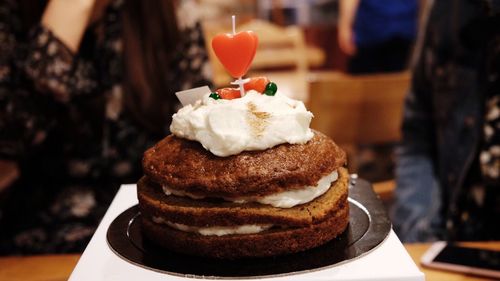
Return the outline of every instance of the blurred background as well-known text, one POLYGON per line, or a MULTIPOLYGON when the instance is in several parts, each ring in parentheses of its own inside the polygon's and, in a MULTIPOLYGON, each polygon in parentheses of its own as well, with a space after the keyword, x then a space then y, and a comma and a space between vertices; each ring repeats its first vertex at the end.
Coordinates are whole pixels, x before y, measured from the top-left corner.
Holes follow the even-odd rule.
MULTIPOLYGON (((214 89, 227 86, 232 79, 217 59, 210 45, 211 39, 215 34, 231 31, 231 15, 237 15, 237 31, 252 30, 259 35, 259 46, 248 76, 266 76, 278 85, 279 91, 293 98, 302 100, 315 116, 311 127, 330 135, 348 154, 350 171, 373 182, 382 183, 376 187, 385 199, 390 200, 393 187, 393 173, 394 165, 393 148, 400 138, 400 128, 402 116, 403 100, 409 86, 410 75, 408 69, 417 31, 417 24, 427 1, 393 1, 392 6, 371 1, 363 1, 361 5, 356 1, 325 0, 244 0, 240 1, 220 0, 177 1, 182 8, 178 10, 177 17, 195 18, 200 21, 205 41, 214 89), (391 30, 391 26, 399 26, 399 30, 391 30), (358 44, 357 53, 351 49, 358 44), (362 65, 366 62, 374 65, 362 65)), ((15 164, 9 161, 0 160, 0 190, 5 189, 20 175, 15 164)))
POLYGON ((500 202, 500 7, 499 0, 379 0, 142 0, 46 0, 0 0, 0 230, 0 255, 82 252, 122 183, 135 183, 143 175, 141 161, 144 151, 169 134, 170 118, 180 106, 174 92, 207 85, 213 90, 229 86, 232 80, 213 52, 210 41, 217 34, 231 32, 231 16, 236 14, 236 32, 252 30, 260 37, 257 52, 246 77, 266 76, 275 83, 281 93, 304 102, 314 116, 311 127, 328 135, 347 152, 349 172, 370 181, 388 209, 396 232, 403 242, 443 240, 486 240, 500 237, 497 225, 500 202))

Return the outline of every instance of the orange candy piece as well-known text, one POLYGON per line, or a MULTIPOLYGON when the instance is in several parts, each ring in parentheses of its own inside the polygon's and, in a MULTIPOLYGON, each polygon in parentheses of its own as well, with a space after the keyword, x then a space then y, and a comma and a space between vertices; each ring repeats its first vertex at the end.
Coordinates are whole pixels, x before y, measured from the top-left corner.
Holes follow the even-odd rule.
MULTIPOLYGON (((255 78, 251 78, 249 82, 245 83, 244 86, 245 91, 254 90, 260 93, 264 93, 266 86, 270 81, 267 77, 253 77, 255 78)), ((240 88, 220 88, 222 89, 217 89, 216 92, 222 99, 227 99, 229 100, 241 97, 241 93, 239 89, 240 88)))
POLYGON ((212 47, 219 60, 232 77, 237 78, 243 77, 247 72, 254 57, 256 52, 258 41, 257 35, 251 31, 245 31, 234 34, 229 33, 216 35, 212 40, 212 47))
POLYGON ((245 91, 254 90, 260 93, 262 93, 265 91, 266 85, 271 81, 266 77, 253 77, 255 78, 251 78, 249 82, 245 83, 244 86, 245 91))
POLYGON ((222 99, 226 99, 231 100, 231 99, 240 98, 241 96, 240 90, 236 88, 222 88, 215 91, 222 99))

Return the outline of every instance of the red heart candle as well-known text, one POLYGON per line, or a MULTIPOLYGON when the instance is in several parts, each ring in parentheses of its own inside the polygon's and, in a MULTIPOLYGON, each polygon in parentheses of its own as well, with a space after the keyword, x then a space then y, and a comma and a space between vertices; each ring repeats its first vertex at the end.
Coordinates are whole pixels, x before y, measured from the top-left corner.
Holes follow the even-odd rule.
POLYGON ((255 33, 251 31, 245 31, 234 34, 228 34, 230 33, 216 35, 212 40, 212 47, 216 55, 225 68, 233 78, 240 78, 244 76, 248 70, 256 52, 258 41, 258 39, 255 33))

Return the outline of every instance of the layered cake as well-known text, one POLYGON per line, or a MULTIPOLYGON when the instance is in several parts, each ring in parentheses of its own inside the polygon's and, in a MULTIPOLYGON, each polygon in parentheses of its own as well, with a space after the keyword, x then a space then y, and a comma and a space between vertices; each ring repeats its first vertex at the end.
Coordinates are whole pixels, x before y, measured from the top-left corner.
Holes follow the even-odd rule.
POLYGON ((195 103, 185 106, 174 115, 170 128, 171 134, 145 152, 143 160, 144 176, 138 183, 138 194, 143 233, 152 242, 172 251, 193 255, 220 258, 262 257, 293 253, 317 247, 333 239, 346 229, 349 217, 348 194, 348 174, 344 166, 346 162, 346 155, 329 137, 308 128, 313 114, 305 108, 303 103, 279 94, 270 82, 263 87, 254 85, 263 84, 255 79, 250 82, 246 94, 242 97, 235 93, 228 94, 223 91, 208 93, 195 103))

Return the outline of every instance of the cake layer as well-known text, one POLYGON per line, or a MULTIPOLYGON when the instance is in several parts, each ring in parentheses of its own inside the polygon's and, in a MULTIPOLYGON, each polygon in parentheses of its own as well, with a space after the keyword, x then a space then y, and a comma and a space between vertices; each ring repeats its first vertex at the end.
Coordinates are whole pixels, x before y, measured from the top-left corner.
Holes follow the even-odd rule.
POLYGON ((349 213, 348 202, 343 203, 335 214, 324 220, 304 227, 296 228, 285 228, 287 229, 274 228, 255 234, 212 236, 205 236, 189 232, 185 232, 177 230, 163 224, 159 224, 152 221, 147 216, 142 216, 142 227, 146 237, 165 248, 177 252, 193 255, 220 258, 232 258, 272 256, 298 252, 313 248, 321 245, 333 239, 345 230, 348 224, 349 218, 349 213))
POLYGON ((314 137, 305 144, 284 144, 262 151, 247 151, 236 155, 225 157, 218 157, 203 148, 199 143, 183 139, 170 135, 145 152, 143 163, 144 173, 149 179, 161 185, 165 185, 171 188, 188 192, 195 195, 226 198, 236 197, 259 196, 267 195, 292 189, 297 189, 307 186, 314 186, 320 178, 324 177, 345 164, 346 160, 345 154, 331 139, 314 130, 314 137))
POLYGON ((138 196, 141 213, 146 217, 159 217, 166 221, 192 226, 229 226, 253 224, 271 224, 277 226, 304 226, 322 221, 338 212, 339 207, 346 204, 348 193, 348 171, 344 168, 338 168, 339 177, 325 194, 308 203, 289 208, 278 208, 258 203, 234 203, 221 200, 196 200, 185 197, 169 196, 165 195, 160 187, 151 182, 145 177, 138 182, 138 196))
MULTIPOLYGON (((263 196, 251 197, 225 198, 221 198, 227 201, 239 203, 257 202, 262 204, 269 205, 280 208, 290 208, 302 204, 308 203, 328 191, 331 186, 338 178, 338 172, 335 170, 334 172, 320 179, 316 186, 307 186, 300 189, 294 189, 263 196)), ((172 189, 166 186, 162 186, 163 190, 167 196, 172 195, 183 197, 189 197, 193 199, 203 199, 208 197, 197 196, 186 192, 184 192, 172 189)))

